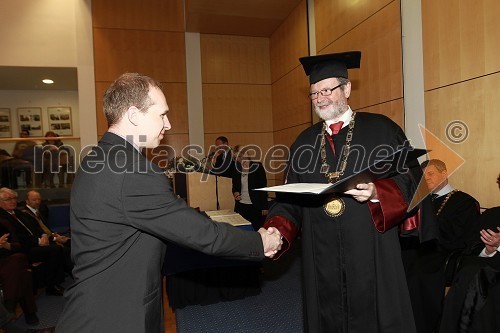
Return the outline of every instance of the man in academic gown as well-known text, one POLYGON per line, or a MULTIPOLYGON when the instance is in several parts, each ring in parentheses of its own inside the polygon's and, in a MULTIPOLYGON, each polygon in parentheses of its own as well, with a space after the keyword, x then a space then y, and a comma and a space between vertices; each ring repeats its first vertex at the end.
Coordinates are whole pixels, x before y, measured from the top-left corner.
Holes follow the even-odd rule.
POLYGON ((72 255, 75 266, 73 272, 75 283, 65 292, 66 302, 55 332, 67 333, 78 332, 113 332, 156 333, 163 332, 163 322, 161 269, 166 249, 165 240, 209 254, 251 260, 257 260, 274 255, 281 245, 280 234, 275 230, 245 231, 224 223, 216 223, 191 208, 174 194, 162 169, 142 155, 140 147, 155 148, 171 126, 167 117, 168 105, 158 83, 146 76, 134 73, 126 73, 113 82, 104 95, 104 110, 109 127, 97 146, 83 159, 72 187, 71 200, 71 225, 72 255))
POLYGON ((477 236, 478 232, 477 221, 479 217, 479 203, 471 195, 453 188, 448 181, 448 174, 446 165, 442 160, 432 159, 423 163, 424 176, 428 189, 432 192, 434 220, 438 228, 438 232, 436 240, 421 243, 418 248, 415 262, 407 273, 408 283, 418 333, 432 333, 439 323, 441 313, 445 287, 450 281, 455 263, 449 260, 453 252, 457 253, 465 249, 477 236))
MULTIPOLYGON (((287 250, 290 244, 301 231, 303 248, 303 267, 304 301, 306 331, 313 333, 324 332, 348 332, 353 333, 386 332, 416 332, 399 246, 397 225, 405 216, 416 186, 406 174, 399 174, 390 178, 359 184, 355 188, 342 193, 337 193, 338 197, 327 195, 278 195, 275 204, 271 206, 265 227, 273 226, 279 229, 284 238, 283 250, 278 255, 287 250)), ((347 77, 347 68, 358 68, 360 61, 360 52, 343 53, 300 58, 306 74, 310 76, 310 96, 316 113, 324 120, 308 128, 301 133, 291 147, 285 182, 327 183, 325 168, 329 172, 340 171, 340 177, 332 177, 331 182, 350 176, 357 170, 370 165, 373 161, 405 144, 406 138, 401 128, 386 116, 362 112, 353 112, 347 104, 351 91, 351 84, 347 77), (350 150, 345 167, 341 163, 349 146, 350 150)))

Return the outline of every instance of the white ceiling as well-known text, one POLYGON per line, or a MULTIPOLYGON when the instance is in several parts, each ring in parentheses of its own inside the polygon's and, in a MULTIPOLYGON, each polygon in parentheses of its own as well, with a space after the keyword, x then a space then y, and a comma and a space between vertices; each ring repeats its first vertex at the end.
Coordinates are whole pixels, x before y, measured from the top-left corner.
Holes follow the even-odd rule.
POLYGON ((76 68, 64 68, 42 67, 18 67, 0 66, 0 90, 78 90, 77 76, 77 72, 76 68), (49 85, 42 83, 42 80, 47 78, 53 79, 54 83, 49 85))

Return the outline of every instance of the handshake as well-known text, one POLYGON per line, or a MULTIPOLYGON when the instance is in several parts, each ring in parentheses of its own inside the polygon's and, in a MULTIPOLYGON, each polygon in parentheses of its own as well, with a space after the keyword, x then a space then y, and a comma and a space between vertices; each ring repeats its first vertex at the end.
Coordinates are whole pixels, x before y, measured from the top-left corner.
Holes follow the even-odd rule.
POLYGON ((278 229, 274 228, 275 227, 271 227, 267 229, 261 228, 258 231, 262 238, 264 249, 264 256, 271 258, 280 250, 283 243, 281 234, 278 229))

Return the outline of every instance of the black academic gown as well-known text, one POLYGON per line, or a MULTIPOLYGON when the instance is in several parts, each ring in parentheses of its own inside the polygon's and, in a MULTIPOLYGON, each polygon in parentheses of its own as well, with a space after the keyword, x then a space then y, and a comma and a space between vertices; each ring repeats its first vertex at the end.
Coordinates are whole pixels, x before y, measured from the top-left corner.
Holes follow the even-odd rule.
MULTIPOLYGON (((484 245, 478 236, 477 243, 473 245, 471 256, 463 258, 460 270, 457 274, 444 301, 443 312, 439 333, 454 333, 458 332, 481 333, 492 333, 500 331, 500 254, 498 253, 491 257, 478 257, 479 253, 484 249, 484 245)), ((494 207, 483 212, 479 218, 478 229, 490 229, 495 231, 500 225, 500 207, 494 207)))
POLYGON ((478 232, 479 204, 473 197, 466 193, 459 191, 455 191, 444 204, 446 195, 440 197, 433 201, 435 218, 438 228, 438 240, 422 243, 417 251, 417 257, 414 265, 408 272, 408 282, 418 333, 432 333, 438 324, 442 309, 442 304, 447 277, 446 266, 446 261, 452 251, 459 251, 465 249, 467 245, 472 243, 478 232))
MULTIPOLYGON (((322 208, 326 196, 288 195, 279 195, 275 203, 270 209, 269 218, 265 226, 277 226, 289 243, 300 230, 302 232, 304 301, 306 331, 313 333, 322 332, 380 332, 386 333, 415 332, 413 317, 401 256, 397 228, 392 227, 402 219, 415 187, 406 175, 399 175, 388 180, 376 182, 381 204, 360 203, 348 196, 342 198, 346 205, 344 213, 338 217, 329 217, 322 208), (369 204, 379 208, 378 216, 383 215, 386 219, 376 227, 369 204)), ((377 158, 374 153, 384 147, 390 151, 407 140, 401 129, 384 115, 357 112, 350 153, 344 176, 352 175, 354 169, 365 166, 377 158)), ((326 179, 320 171, 321 162, 320 147, 322 124, 321 121, 302 132, 292 146, 286 179, 287 183, 303 182, 316 183, 327 183, 326 179)), ((345 126, 335 138, 336 158, 326 140, 327 162, 333 167, 337 165, 338 157, 346 140, 347 129, 345 126)))

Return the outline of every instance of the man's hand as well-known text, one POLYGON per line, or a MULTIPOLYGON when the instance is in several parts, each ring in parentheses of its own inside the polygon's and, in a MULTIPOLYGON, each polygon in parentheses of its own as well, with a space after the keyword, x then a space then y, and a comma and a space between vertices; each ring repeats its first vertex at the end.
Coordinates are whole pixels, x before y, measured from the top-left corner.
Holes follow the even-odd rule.
POLYGON ((39 246, 49 246, 50 243, 48 235, 44 234, 39 238, 39 246))
POLYGON ((365 202, 369 200, 378 200, 378 196, 375 185, 374 184, 370 182, 371 183, 363 183, 356 185, 356 188, 344 192, 344 194, 351 195, 353 198, 359 202, 365 202))
POLYGON ((8 244, 8 238, 10 234, 8 233, 5 234, 0 237, 0 248, 7 248, 8 244))
POLYGON ((56 243, 61 245, 66 243, 70 238, 66 236, 62 236, 57 233, 53 233, 52 236, 53 236, 56 243))
POLYGON ((498 232, 489 229, 485 230, 484 229, 480 231, 481 237, 482 242, 485 244, 485 251, 488 255, 492 253, 497 250, 497 249, 500 245, 500 227, 497 227, 498 232))
POLYGON ((239 192, 234 192, 233 194, 234 198, 236 201, 240 201, 241 199, 241 193, 239 192))
POLYGON ((258 231, 261 235, 264 248, 264 256, 271 258, 280 250, 283 243, 281 234, 278 229, 274 228, 275 227, 271 227, 267 229, 261 228, 258 231))

